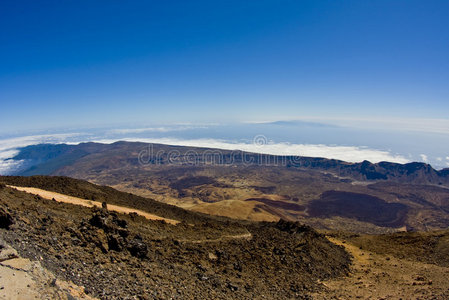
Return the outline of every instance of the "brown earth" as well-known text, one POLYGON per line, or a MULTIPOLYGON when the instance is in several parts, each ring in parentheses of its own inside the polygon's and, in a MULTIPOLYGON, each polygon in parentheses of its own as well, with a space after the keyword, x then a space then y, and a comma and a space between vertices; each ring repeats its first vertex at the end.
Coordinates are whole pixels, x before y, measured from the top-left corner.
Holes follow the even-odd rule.
MULTIPOLYGON (((131 296, 144 299, 191 298, 214 299, 309 299, 311 293, 318 291, 324 287, 317 281, 340 276, 348 271, 350 258, 344 249, 329 242, 326 238, 309 227, 290 222, 262 223, 238 222, 223 218, 218 219, 191 212, 185 212, 192 220, 198 216, 195 223, 188 224, 184 222, 174 225, 161 221, 147 219, 136 214, 120 214, 103 209, 87 207, 49 200, 1 185, 0 190, 0 206, 5 216, 12 220, 11 224, 0 229, 0 234, 5 241, 17 250, 21 257, 34 261, 38 261, 59 280, 69 281, 82 288, 86 295, 103 299, 122 299, 131 296)), ((78 193, 93 193, 95 186, 87 184, 91 191, 79 189, 78 193)), ((172 215, 181 215, 174 206, 172 215)), ((165 215, 173 207, 165 206, 165 215)))
POLYGON ((190 210, 208 214, 212 215, 216 215, 239 219, 255 221, 278 221, 280 218, 270 213, 268 209, 263 209, 257 201, 252 201, 226 200, 221 201, 213 203, 204 203, 193 206, 190 210), (261 207, 259 210, 258 207, 261 207))
POLYGON ((449 267, 449 230, 429 232, 404 232, 385 235, 374 236, 368 235, 352 235, 348 238, 355 246, 383 255, 388 255, 393 256, 399 259, 406 259, 423 263, 436 265, 444 267, 449 267))
MULTIPOLYGON (((323 282, 326 289, 312 295, 314 299, 447 299, 449 296, 449 285, 447 281, 449 274, 449 268, 433 264, 418 262, 413 257, 403 258, 401 259, 387 253, 395 249, 393 245, 384 245, 382 247, 384 254, 380 254, 370 251, 344 239, 328 238, 337 245, 342 245, 353 257, 353 263, 351 267, 351 271, 348 276, 323 282)), ((419 245, 411 245, 408 249, 409 253, 419 248, 419 245)), ((371 236, 371 240, 377 240, 379 236, 371 236)))
POLYGON ((385 233, 403 230, 404 226, 409 230, 435 230, 447 228, 449 224, 449 215, 444 209, 449 197, 449 190, 440 187, 407 185, 400 185, 396 183, 378 183, 361 185, 344 182, 337 178, 295 170, 290 170, 275 168, 225 168, 211 167, 210 169, 186 167, 164 167, 167 171, 143 172, 129 171, 136 179, 115 184, 116 180, 104 180, 100 177, 85 175, 94 181, 103 184, 111 184, 126 192, 120 193, 106 187, 97 187, 89 186, 83 181, 60 177, 0 177, 0 181, 18 186, 39 188, 85 199, 101 202, 108 198, 111 204, 143 210, 162 217, 175 220, 182 218, 189 222, 195 222, 200 216, 193 218, 180 208, 175 215, 173 209, 167 210, 163 203, 173 204, 194 211, 254 221, 271 221, 279 218, 304 223, 318 229, 351 231, 361 233, 385 233), (195 175, 206 174, 222 181, 226 188, 205 185, 190 187, 182 197, 175 191, 168 187, 170 179, 195 175), (379 209, 388 213, 372 214, 379 209), (335 200, 329 194, 338 194, 339 198, 335 200), (369 206, 366 199, 376 199, 369 206), (144 196, 140 198, 128 192, 137 193, 144 196), (242 203, 251 201, 251 205, 242 203), (351 205, 351 211, 346 208, 351 205))

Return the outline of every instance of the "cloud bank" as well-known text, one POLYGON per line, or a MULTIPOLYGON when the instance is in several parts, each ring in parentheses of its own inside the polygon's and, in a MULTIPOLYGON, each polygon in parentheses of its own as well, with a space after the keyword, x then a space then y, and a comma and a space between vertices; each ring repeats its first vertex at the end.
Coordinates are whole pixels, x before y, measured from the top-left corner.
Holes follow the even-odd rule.
POLYGON ((24 162, 19 160, 11 160, 12 157, 16 156, 19 152, 18 148, 19 148, 42 143, 50 143, 54 144, 59 143, 68 143, 75 138, 80 136, 80 133, 67 133, 63 134, 43 135, 38 135, 18 137, 0 140, 0 175, 4 175, 9 174, 17 170, 22 166, 24 162))
POLYGON ((315 144, 303 144, 277 143, 268 140, 263 136, 258 136, 259 140, 240 142, 215 139, 188 139, 166 138, 117 137, 101 134, 96 135, 83 133, 68 133, 66 134, 40 135, 20 137, 0 140, 0 174, 9 174, 20 168, 23 162, 10 159, 18 153, 18 148, 41 143, 63 143, 74 144, 91 141, 95 142, 110 143, 118 141, 135 141, 151 143, 157 143, 182 146, 203 147, 230 150, 239 150, 264 154, 318 157, 341 160, 349 162, 360 162, 364 160, 368 160, 374 163, 382 161, 386 161, 400 163, 407 163, 411 161, 400 154, 394 154, 389 151, 381 150, 360 146, 350 146, 315 144))
MULTIPOLYGON (((320 157, 332 159, 337 159, 349 162, 361 162, 364 160, 368 160, 374 163, 384 161, 403 163, 407 163, 411 161, 400 155, 394 155, 387 151, 372 149, 366 147, 346 146, 329 145, 319 144, 301 144, 279 143, 269 142, 265 143, 243 142, 235 142, 213 139, 194 139, 188 140, 165 138, 154 139, 130 138, 125 138, 124 141, 135 141, 183 146, 200 147, 221 149, 230 150, 239 150, 264 154, 304 156, 313 157, 320 157)), ((107 140, 101 139, 97 142, 108 143, 116 142, 114 140, 107 140)))

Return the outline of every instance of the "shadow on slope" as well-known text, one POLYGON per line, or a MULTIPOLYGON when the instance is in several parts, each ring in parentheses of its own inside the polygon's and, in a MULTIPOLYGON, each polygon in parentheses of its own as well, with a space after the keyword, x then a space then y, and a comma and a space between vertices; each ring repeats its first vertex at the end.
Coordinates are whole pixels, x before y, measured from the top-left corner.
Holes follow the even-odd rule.
POLYGON ((407 215, 407 206, 400 203, 388 203, 381 199, 370 195, 349 192, 337 191, 326 191, 321 196, 319 200, 315 200, 310 203, 308 207, 308 212, 311 217, 327 218, 328 217, 337 216, 356 219, 360 221, 372 223, 379 226, 388 227, 398 227, 403 226, 407 215))

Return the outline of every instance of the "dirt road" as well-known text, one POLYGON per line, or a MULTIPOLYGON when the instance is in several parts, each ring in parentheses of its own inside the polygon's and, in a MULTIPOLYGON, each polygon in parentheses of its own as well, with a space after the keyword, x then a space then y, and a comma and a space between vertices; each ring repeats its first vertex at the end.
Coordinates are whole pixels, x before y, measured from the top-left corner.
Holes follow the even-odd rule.
MULTIPOLYGON (((29 187, 25 187, 9 186, 12 188, 29 193, 33 194, 38 195, 43 198, 51 200, 54 199, 55 201, 90 207, 96 206, 101 208, 103 203, 96 201, 83 199, 62 194, 54 192, 36 188, 29 187)), ((124 214, 135 213, 146 218, 150 220, 163 220, 168 223, 174 225, 179 223, 179 221, 171 219, 165 218, 140 210, 127 207, 110 204, 107 205, 108 210, 113 211, 124 214)))
POLYGON ((315 294, 313 299, 429 299, 446 299, 449 295, 449 290, 447 287, 447 279, 449 275, 449 268, 441 267, 436 265, 396 258, 391 256, 380 255, 375 253, 363 250, 345 241, 328 237, 330 241, 345 248, 353 257, 353 264, 349 276, 335 280, 322 282, 326 288, 326 292, 315 294))

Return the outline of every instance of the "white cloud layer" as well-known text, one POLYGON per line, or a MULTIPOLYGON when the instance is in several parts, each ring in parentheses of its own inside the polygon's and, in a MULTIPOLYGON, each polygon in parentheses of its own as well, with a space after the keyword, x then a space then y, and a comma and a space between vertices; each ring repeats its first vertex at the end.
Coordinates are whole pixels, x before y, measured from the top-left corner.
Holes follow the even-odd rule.
POLYGON ((71 139, 81 135, 80 133, 68 133, 66 134, 39 135, 19 137, 0 140, 0 175, 7 174, 18 169, 23 163, 23 161, 13 160, 9 159, 19 154, 18 148, 19 148, 42 143, 60 143, 67 142, 71 139))
MULTIPOLYGON (((67 134, 45 135, 30 136, 0 140, 0 174, 7 174, 16 169, 23 163, 19 161, 7 160, 18 153, 17 148, 40 143, 65 143, 74 144, 89 141, 93 141, 107 143, 112 143, 119 140, 126 141, 135 141, 184 146, 202 147, 231 150, 239 150, 258 153, 277 155, 289 155, 313 157, 319 157, 337 159, 350 162, 360 162, 364 160, 368 160, 374 163, 384 161, 403 163, 411 162, 410 160, 401 155, 393 154, 388 151, 366 148, 368 147, 346 146, 315 144, 302 144, 276 143, 268 141, 261 135, 261 139, 255 142, 236 142, 213 139, 191 139, 187 140, 170 138, 122 138, 102 139, 101 136, 90 136, 83 133, 71 133, 67 134)), ((425 155, 422 158, 428 159, 425 155)))
POLYGON ((428 163, 429 161, 427 155, 423 154, 420 154, 420 156, 423 162, 428 163))
MULTIPOLYGON (((331 158, 351 162, 360 162, 364 160, 368 160, 374 163, 382 161, 387 161, 401 163, 406 163, 411 161, 400 155, 394 155, 387 151, 371 149, 365 147, 324 145, 320 144, 300 144, 278 143, 263 143, 260 145, 253 143, 235 143, 227 141, 212 139, 201 139, 187 140, 164 138, 154 139, 128 138, 122 140, 129 141, 138 141, 142 142, 166 144, 180 146, 203 147, 230 150, 239 150, 258 153, 277 155, 289 155, 315 157, 331 158)), ((115 140, 98 140, 98 142, 107 143, 115 142, 115 140)))

